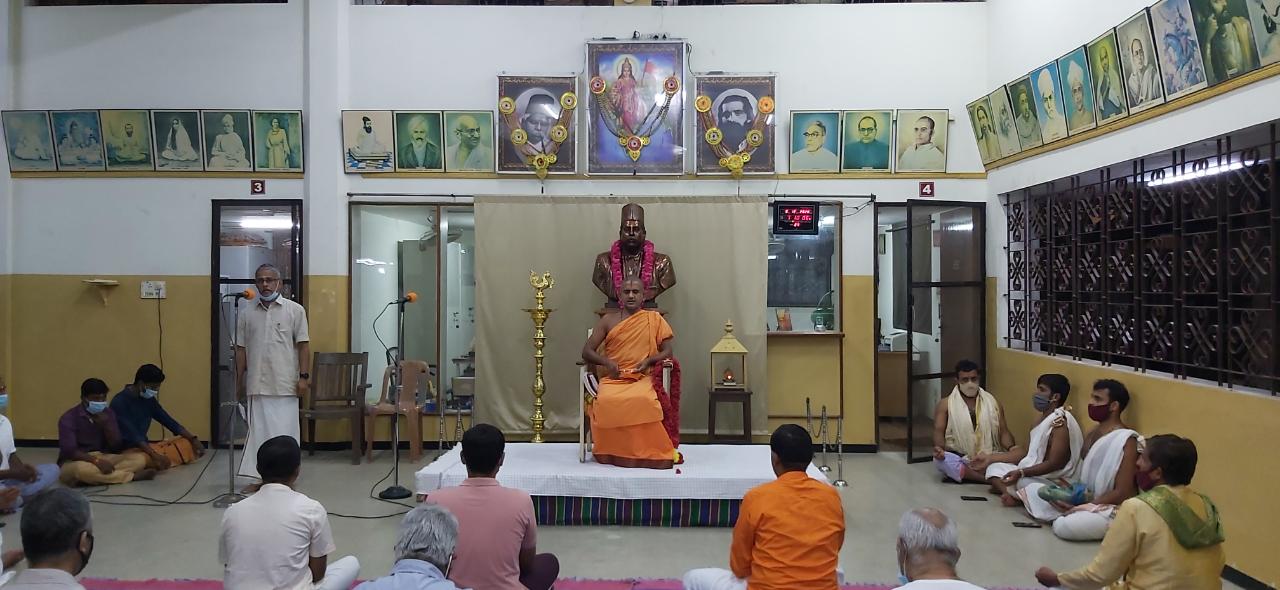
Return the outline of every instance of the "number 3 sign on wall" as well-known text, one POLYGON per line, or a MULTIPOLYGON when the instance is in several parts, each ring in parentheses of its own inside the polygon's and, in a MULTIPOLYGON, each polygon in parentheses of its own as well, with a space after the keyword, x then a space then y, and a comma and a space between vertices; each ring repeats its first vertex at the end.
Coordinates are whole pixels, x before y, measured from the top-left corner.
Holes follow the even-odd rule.
POLYGON ((250 185, 251 185, 250 194, 253 195, 264 195, 266 192, 266 185, 265 180, 251 180, 250 185))

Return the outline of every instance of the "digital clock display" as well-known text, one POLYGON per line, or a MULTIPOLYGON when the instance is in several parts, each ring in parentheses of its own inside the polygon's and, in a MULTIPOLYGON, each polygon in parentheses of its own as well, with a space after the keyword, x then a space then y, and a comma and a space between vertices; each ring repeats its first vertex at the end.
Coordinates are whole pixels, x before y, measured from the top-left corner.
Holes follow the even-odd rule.
POLYGON ((774 203, 774 215, 773 234, 778 235, 818 235, 819 231, 818 203, 807 203, 786 201, 774 203))

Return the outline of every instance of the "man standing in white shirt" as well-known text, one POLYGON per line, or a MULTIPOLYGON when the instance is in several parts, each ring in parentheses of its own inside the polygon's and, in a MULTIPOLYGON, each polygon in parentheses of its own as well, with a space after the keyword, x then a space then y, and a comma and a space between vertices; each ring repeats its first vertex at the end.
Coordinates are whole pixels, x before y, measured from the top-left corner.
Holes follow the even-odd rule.
POLYGON ((256 301, 237 315, 236 349, 237 379, 237 398, 248 402, 248 434, 238 472, 239 476, 254 478, 258 476, 255 460, 257 450, 264 441, 280 435, 288 435, 296 441, 300 437, 299 416, 300 399, 307 393, 311 358, 306 313, 301 305, 280 295, 281 277, 277 268, 270 264, 264 264, 255 271, 255 281, 260 293, 256 301))
POLYGON ((961 553, 958 544, 958 535, 956 525, 947 515, 935 508, 921 508, 904 513, 900 521, 897 548, 897 558, 900 570, 898 590, 982 590, 982 588, 959 579, 956 568, 961 553))
POLYGON ((359 573, 359 561, 351 555, 329 564, 327 556, 336 549, 326 511, 320 503, 292 489, 300 473, 301 452, 297 439, 281 435, 264 442, 257 451, 256 464, 264 484, 254 495, 229 507, 224 514, 219 547, 219 557, 224 566, 224 587, 228 590, 349 590, 359 573))

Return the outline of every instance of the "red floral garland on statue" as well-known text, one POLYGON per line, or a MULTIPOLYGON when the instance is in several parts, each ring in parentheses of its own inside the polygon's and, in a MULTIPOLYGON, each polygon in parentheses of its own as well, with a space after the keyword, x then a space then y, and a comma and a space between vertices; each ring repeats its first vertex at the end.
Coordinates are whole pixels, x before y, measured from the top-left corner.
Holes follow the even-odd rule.
POLYGON ((679 423, 681 388, 681 371, 679 362, 673 357, 669 358, 673 365, 671 379, 671 392, 663 391, 662 374, 662 363, 657 363, 651 373, 651 381, 654 388, 663 413, 663 426, 673 445, 678 448, 680 439, 679 423))
MULTIPOLYGON (((619 297, 623 280, 621 245, 621 240, 613 242, 610 252, 610 261, 615 299, 619 297)), ((641 270, 641 281, 646 290, 652 285, 655 273, 654 248, 652 242, 646 240, 643 245, 643 250, 641 270)))

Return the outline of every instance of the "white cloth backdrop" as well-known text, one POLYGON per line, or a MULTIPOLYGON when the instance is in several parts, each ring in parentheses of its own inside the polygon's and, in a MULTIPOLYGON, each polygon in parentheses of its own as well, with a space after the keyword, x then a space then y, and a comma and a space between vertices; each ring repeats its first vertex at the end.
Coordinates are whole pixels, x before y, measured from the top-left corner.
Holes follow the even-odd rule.
MULTIPOLYGON (((748 377, 753 393, 753 431, 762 432, 766 426, 766 356, 767 200, 762 197, 679 198, 557 197, 478 197, 475 202, 476 230, 477 379, 475 409, 476 421, 492 423, 508 433, 531 433, 533 363, 532 320, 523 309, 534 307, 533 290, 528 283, 529 271, 550 271, 557 284, 547 292, 546 306, 556 310, 547 321, 544 375, 547 390, 543 400, 547 432, 575 433, 578 426, 578 361, 585 338, 606 298, 590 282, 595 258, 617 239, 621 206, 630 201, 644 206, 648 239, 674 262, 678 283, 657 299, 675 333, 674 352, 683 369, 681 432, 706 433, 710 349, 722 335, 724 321, 733 320, 736 335, 750 351, 748 377)), ((723 405, 718 414, 718 430, 733 432, 740 423, 740 413, 723 405)))

